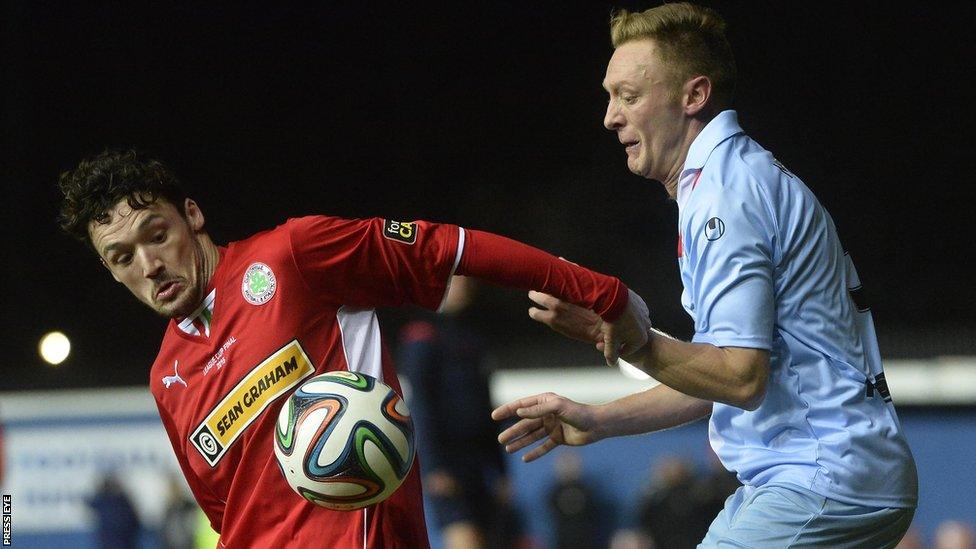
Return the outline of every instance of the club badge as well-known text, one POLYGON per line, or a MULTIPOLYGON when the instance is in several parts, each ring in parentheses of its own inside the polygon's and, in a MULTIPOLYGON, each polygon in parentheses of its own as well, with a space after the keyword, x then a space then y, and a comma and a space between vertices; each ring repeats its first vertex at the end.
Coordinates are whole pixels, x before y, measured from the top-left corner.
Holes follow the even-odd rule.
POLYGON ((254 305, 261 305, 271 300, 275 294, 277 285, 275 276, 272 270, 264 263, 257 262, 251 264, 245 272, 242 282, 242 293, 246 301, 254 305))

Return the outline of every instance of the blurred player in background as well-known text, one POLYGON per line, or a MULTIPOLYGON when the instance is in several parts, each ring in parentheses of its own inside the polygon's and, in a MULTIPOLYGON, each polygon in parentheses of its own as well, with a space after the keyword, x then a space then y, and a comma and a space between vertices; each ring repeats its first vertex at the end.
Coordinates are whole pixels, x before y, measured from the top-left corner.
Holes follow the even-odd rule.
MULTIPOLYGON (((530 462, 560 444, 582 445, 607 437, 663 430, 711 415, 709 434, 715 453, 743 484, 711 525, 701 546, 776 547, 792 546, 893 547, 910 526, 917 500, 916 468, 887 389, 872 319, 852 262, 844 252, 831 218, 806 185, 741 130, 731 106, 736 70, 723 19, 713 10, 676 2, 634 14, 621 11, 610 22, 614 50, 603 84, 610 96, 604 122, 624 147, 631 172, 662 183, 679 208, 678 261, 684 287, 682 302, 696 326, 692 342, 683 342, 655 332, 645 347, 624 357, 664 384, 601 406, 584 406, 552 393, 522 399, 495 410, 497 420, 517 415, 523 419, 499 437, 511 452, 543 440, 523 457, 530 462)), ((541 307, 530 315, 568 336, 594 341, 599 318, 548 295, 530 294, 541 307)))
POLYGON ((186 496, 183 480, 174 475, 167 478, 167 499, 162 521, 159 528, 159 545, 161 549, 189 549, 194 548, 197 532, 199 507, 186 496))
POLYGON ((99 549, 136 549, 139 545, 139 540, 141 527, 139 519, 131 500, 127 494, 117 473, 110 472, 105 474, 101 480, 98 488, 87 503, 95 518, 97 541, 99 549))
POLYGON ((220 547, 423 547, 428 545, 416 462, 399 490, 382 503, 354 512, 333 511, 313 505, 291 492, 272 452, 273 433, 282 398, 313 374, 337 370, 359 371, 400 388, 381 338, 375 308, 412 304, 436 310, 442 302, 451 274, 475 276, 500 285, 546 291, 602 314, 608 348, 639 349, 647 340, 646 306, 618 280, 582 268, 525 245, 489 233, 443 224, 376 219, 350 220, 321 216, 291 219, 276 228, 224 246, 217 246, 207 233, 202 209, 182 191, 173 173, 160 162, 131 152, 107 151, 62 174, 61 228, 91 246, 111 275, 149 308, 170 319, 150 377, 150 389, 186 480, 220 538, 220 547))
POLYGON ((499 522, 510 502, 504 500, 507 482, 504 453, 497 443, 498 427, 490 418, 491 406, 487 352, 487 341, 475 322, 471 305, 477 294, 477 282, 470 277, 454 276, 439 314, 410 322, 401 330, 397 360, 398 369, 406 380, 405 395, 414 422, 420 460, 424 493, 445 547, 451 549, 508 548, 512 543, 495 538, 504 532, 512 542, 518 539, 517 525, 508 524, 501 528, 499 522))
POLYGON ((976 549, 976 531, 971 524, 954 520, 945 520, 938 525, 935 532, 933 545, 935 549, 976 549))
POLYGON ((566 451, 557 455, 553 466, 555 478, 547 496, 548 505, 551 519, 554 526, 554 549, 574 549, 582 547, 597 547, 603 545, 601 538, 603 528, 608 525, 607 521, 598 519, 602 510, 596 491, 590 484, 583 473, 583 463, 579 455, 571 451, 566 451))

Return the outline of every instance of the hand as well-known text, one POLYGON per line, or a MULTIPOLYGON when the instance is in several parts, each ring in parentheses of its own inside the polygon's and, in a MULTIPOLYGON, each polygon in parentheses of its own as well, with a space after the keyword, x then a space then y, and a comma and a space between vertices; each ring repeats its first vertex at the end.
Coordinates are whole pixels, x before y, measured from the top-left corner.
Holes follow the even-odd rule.
POLYGON ((592 311, 561 300, 551 295, 536 291, 529 291, 528 298, 543 308, 532 307, 528 310, 530 318, 546 325, 555 331, 567 337, 590 343, 603 342, 602 332, 604 322, 599 315, 592 311))
POLYGON ((594 442, 600 438, 595 432, 595 420, 593 416, 593 406, 578 403, 553 393, 546 393, 523 398, 498 407, 492 413, 492 418, 497 421, 516 416, 522 418, 516 424, 502 432, 498 438, 499 443, 503 444, 507 452, 514 453, 544 438, 543 443, 526 453, 521 459, 525 462, 530 462, 544 455, 559 445, 580 446, 594 442))
POLYGON ((616 366, 619 356, 626 356, 634 354, 648 343, 651 326, 648 308, 643 299, 633 291, 628 289, 628 304, 623 314, 614 323, 604 323, 601 330, 603 337, 603 348, 598 343, 597 348, 603 351, 607 365, 616 366))
POLYGON ((544 309, 533 307, 529 309, 529 317, 570 338, 596 344, 597 349, 603 352, 608 365, 616 365, 619 356, 635 353, 647 343, 651 326, 647 306, 641 297, 629 289, 628 304, 623 314, 613 323, 604 322, 601 317, 592 311, 561 300, 548 294, 534 291, 529 291, 529 298, 544 309))

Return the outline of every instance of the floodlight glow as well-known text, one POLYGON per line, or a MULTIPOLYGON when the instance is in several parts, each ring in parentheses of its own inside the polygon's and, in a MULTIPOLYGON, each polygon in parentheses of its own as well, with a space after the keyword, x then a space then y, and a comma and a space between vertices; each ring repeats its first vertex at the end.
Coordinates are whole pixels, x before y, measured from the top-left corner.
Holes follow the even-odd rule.
POLYGON ((64 361, 70 353, 71 347, 70 340, 61 332, 56 331, 48 333, 41 338, 39 345, 39 352, 43 360, 52 365, 58 365, 64 361))

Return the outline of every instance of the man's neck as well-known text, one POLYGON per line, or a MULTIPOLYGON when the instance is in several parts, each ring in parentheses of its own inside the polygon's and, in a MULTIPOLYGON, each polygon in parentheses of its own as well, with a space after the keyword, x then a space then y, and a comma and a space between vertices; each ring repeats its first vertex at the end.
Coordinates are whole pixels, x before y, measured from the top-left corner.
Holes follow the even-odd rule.
POLYGON ((691 145, 707 124, 708 120, 704 121, 692 117, 689 122, 683 138, 679 148, 680 152, 673 165, 667 177, 661 181, 671 199, 676 199, 678 186, 691 145))
POLYGON ((208 234, 204 233, 197 236, 198 243, 200 247, 201 255, 201 274, 204 289, 209 286, 220 258, 219 249, 213 242, 208 234))

